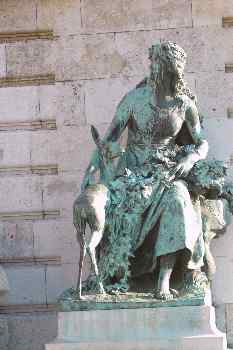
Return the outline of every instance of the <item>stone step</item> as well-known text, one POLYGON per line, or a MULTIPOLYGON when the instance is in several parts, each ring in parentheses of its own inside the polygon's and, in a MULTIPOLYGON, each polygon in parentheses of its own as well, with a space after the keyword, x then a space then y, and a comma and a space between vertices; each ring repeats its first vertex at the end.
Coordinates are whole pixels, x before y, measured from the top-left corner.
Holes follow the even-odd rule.
POLYGON ((115 341, 83 342, 79 342, 78 339, 71 341, 64 342, 64 340, 58 340, 51 344, 46 344, 45 350, 200 350, 213 350, 226 349, 222 335, 201 335, 203 336, 176 338, 178 337, 168 337, 160 338, 136 341, 137 340, 123 341, 115 341))

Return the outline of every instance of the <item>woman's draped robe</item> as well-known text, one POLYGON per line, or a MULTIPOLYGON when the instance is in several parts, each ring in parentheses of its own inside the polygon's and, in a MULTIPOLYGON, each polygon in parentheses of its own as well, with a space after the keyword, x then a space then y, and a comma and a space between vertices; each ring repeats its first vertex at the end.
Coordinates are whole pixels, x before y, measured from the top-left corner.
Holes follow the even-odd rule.
MULTIPOLYGON (((185 126, 184 119, 185 101, 179 101, 176 107, 177 111, 175 120, 169 113, 169 109, 160 114, 156 109, 146 123, 139 131, 134 129, 139 127, 132 121, 129 129, 127 146, 124 154, 120 160, 115 179, 109 184, 110 198, 106 213, 106 224, 104 245, 99 264, 102 277, 104 281, 108 281, 110 277, 120 276, 122 283, 126 282, 130 272, 130 260, 139 248, 143 246, 149 234, 154 238, 146 246, 140 259, 140 265, 136 262, 139 267, 134 273, 138 275, 154 268, 157 257, 185 249, 190 252, 188 267, 192 269, 200 268, 203 264, 204 247, 200 208, 199 201, 191 198, 185 179, 169 181, 169 175, 181 156, 180 148, 177 144, 179 133, 183 139, 182 143, 188 143, 191 139, 180 125, 185 126), (170 143, 165 145, 155 144, 156 138, 162 134, 172 137, 170 143), (175 132, 179 128, 180 133, 175 132)), ((156 107, 152 106, 145 109, 145 103, 147 91, 141 92, 140 96, 144 95, 143 114, 156 107)))

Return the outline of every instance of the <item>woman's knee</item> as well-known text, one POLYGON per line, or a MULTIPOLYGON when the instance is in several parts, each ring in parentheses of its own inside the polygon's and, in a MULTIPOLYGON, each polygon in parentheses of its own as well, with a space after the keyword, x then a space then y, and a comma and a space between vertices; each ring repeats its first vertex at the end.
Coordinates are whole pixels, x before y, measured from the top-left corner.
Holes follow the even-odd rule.
POLYGON ((187 184, 182 180, 176 180, 172 185, 169 191, 170 195, 175 197, 179 197, 188 198, 190 199, 190 195, 188 191, 187 184))

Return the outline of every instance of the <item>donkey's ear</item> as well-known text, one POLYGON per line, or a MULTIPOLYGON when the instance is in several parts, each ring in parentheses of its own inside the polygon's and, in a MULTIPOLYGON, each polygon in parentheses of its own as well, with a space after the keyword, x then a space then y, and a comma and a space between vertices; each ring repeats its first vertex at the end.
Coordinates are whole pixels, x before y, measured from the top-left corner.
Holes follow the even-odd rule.
POLYGON ((91 126, 91 131, 92 137, 94 141, 98 148, 99 147, 101 146, 101 141, 98 130, 92 125, 91 126))

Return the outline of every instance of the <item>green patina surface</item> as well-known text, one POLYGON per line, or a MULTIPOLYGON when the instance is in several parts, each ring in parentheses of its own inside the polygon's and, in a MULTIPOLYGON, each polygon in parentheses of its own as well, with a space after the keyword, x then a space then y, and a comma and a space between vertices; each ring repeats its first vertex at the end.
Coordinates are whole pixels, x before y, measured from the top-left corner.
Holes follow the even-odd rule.
MULTIPOLYGON (((92 212, 89 224, 103 238, 100 243, 99 272, 97 283, 101 280, 106 291, 118 290, 124 292, 130 290, 129 277, 133 278, 155 270, 159 263, 159 273, 157 287, 157 297, 175 305, 186 300, 181 298, 170 302, 170 298, 174 297, 170 291, 170 277, 178 258, 182 254, 189 257, 180 267, 193 271, 193 278, 183 280, 183 290, 187 290, 188 299, 193 300, 189 290, 202 293, 207 287, 206 280, 196 277, 204 269, 210 279, 214 271, 214 262, 209 245, 216 232, 215 218, 221 217, 221 230, 227 224, 219 207, 207 203, 227 199, 229 205, 224 207, 233 210, 233 194, 232 185, 225 184, 226 168, 222 162, 215 160, 206 160, 209 145, 204 138, 198 112, 196 99, 184 82, 183 72, 187 54, 177 45, 168 41, 152 46, 149 52, 151 62, 149 78, 144 80, 124 97, 118 106, 112 123, 103 140, 99 139, 98 134, 94 132, 93 138, 96 139, 97 149, 94 153, 82 184, 83 193, 95 183, 94 173, 100 170, 100 181, 108 192, 108 202, 101 208, 100 190, 93 198, 93 202, 98 202, 99 208, 92 212), (128 137, 124 153, 120 155, 117 165, 113 166, 105 152, 106 147, 118 141, 127 127, 128 137), (100 230, 101 222, 99 215, 101 209, 105 211, 104 232, 100 230)), ((90 279, 85 286, 90 290, 97 284, 90 279)), ((82 219, 83 211, 80 216, 74 214, 74 221, 78 226, 78 221, 82 219)), ((144 301, 145 305, 159 305, 159 301, 144 301)), ((72 297, 67 297, 70 300, 61 302, 68 307, 72 304, 72 297)), ((84 307, 85 303, 75 301, 74 307, 84 307)), ((106 305, 95 300, 86 302, 91 304, 106 305)), ((128 305, 128 301, 119 301, 120 305, 128 305)), ((132 305, 138 305, 136 301, 131 301, 132 305)), ((77 210, 73 213, 81 213, 77 210)))
POLYGON ((76 311, 99 310, 125 309, 146 308, 170 307, 183 306, 198 306, 206 304, 205 294, 193 295, 195 294, 188 294, 182 297, 176 298, 172 300, 168 301, 155 299, 153 293, 131 293, 129 292, 121 294, 115 295, 108 295, 104 296, 100 294, 87 295, 83 296, 83 300, 79 300, 77 293, 74 289, 69 289, 60 297, 58 305, 58 309, 61 311, 76 311))

